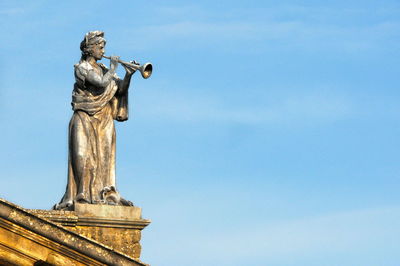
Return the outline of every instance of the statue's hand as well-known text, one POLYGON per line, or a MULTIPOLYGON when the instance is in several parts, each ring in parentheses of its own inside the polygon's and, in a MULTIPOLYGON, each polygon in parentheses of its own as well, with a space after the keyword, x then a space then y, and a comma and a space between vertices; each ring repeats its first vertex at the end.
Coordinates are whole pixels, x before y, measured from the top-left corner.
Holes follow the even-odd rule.
MULTIPOLYGON (((137 70, 123 64, 123 66, 125 69, 127 74, 129 75, 133 75, 136 71, 137 70)), ((129 62, 132 63, 133 63, 133 62, 129 62)), ((137 61, 133 61, 135 62, 137 61)))
POLYGON ((111 56, 110 59, 110 69, 111 71, 115 71, 117 68, 118 64, 119 56, 111 56))

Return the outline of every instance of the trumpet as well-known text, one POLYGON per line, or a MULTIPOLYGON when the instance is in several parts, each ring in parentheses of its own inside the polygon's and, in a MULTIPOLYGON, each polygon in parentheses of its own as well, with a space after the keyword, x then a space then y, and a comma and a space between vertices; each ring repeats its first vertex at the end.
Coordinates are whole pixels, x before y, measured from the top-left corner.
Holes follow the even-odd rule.
MULTIPOLYGON (((134 62, 126 62, 118 59, 118 63, 119 63, 126 66, 136 70, 139 70, 143 78, 146 79, 150 77, 152 73, 153 68, 151 63, 149 62, 142 65, 133 63, 134 62)), ((104 56, 102 58, 111 59, 111 57, 102 55, 104 56)))

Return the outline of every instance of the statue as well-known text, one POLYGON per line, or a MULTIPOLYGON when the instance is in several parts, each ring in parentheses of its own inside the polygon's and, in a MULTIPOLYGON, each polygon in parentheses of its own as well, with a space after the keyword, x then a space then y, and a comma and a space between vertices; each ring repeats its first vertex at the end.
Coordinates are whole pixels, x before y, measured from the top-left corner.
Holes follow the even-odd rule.
POLYGON ((152 71, 152 66, 149 62, 141 67, 136 61, 130 63, 122 61, 116 56, 107 57, 110 61, 110 69, 97 61, 104 57, 106 40, 104 38, 104 32, 98 31, 91 31, 86 34, 80 45, 82 53, 80 61, 74 66, 75 74, 75 81, 72 97, 72 108, 74 112, 69 124, 69 147, 68 170, 68 181, 66 191, 60 202, 52 208, 59 210, 68 208, 76 202, 81 203, 133 206, 132 202, 122 198, 116 190, 115 175, 115 168, 116 138, 114 120, 122 122, 128 120, 128 92, 132 75, 139 69, 144 78, 148 78, 152 71), (116 74, 118 63, 122 64, 126 72, 125 77, 121 80, 116 74))

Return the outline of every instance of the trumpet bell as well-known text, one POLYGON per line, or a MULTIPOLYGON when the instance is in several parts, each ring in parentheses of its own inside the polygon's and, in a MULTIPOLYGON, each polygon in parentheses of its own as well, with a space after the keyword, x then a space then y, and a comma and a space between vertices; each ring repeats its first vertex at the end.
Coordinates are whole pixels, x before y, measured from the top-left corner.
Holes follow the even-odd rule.
POLYGON ((152 73, 153 69, 153 67, 151 63, 147 63, 143 64, 140 68, 140 71, 143 78, 146 79, 150 77, 152 73))

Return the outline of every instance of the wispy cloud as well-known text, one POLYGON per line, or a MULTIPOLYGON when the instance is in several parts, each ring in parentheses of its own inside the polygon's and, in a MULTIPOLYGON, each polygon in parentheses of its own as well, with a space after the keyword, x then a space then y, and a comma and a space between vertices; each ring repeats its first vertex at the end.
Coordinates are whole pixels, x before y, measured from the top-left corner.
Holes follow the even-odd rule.
POLYGON ((20 1, 6 0, 2 0, 0 4, 0 14, 5 16, 1 18, 5 18, 9 19, 10 16, 16 16, 18 15, 30 13, 34 11, 43 6, 46 2, 46 0, 28 1, 20 1))
POLYGON ((23 8, 3 8, 5 9, 0 9, 0 15, 13 15, 25 13, 25 9, 23 8))
MULTIPOLYGON (((353 23, 354 16, 366 16, 368 10, 360 9, 346 9, 334 10, 324 7, 308 7, 296 6, 258 9, 226 10, 226 14, 217 14, 223 18, 211 15, 206 16, 203 9, 191 6, 183 8, 164 8, 159 11, 161 15, 174 17, 171 23, 154 24, 132 29, 124 36, 143 36, 143 43, 138 43, 132 39, 131 44, 137 49, 147 49, 159 45, 173 45, 178 48, 208 46, 230 42, 243 42, 249 45, 260 47, 271 47, 275 45, 306 49, 323 49, 336 48, 353 51, 359 49, 368 49, 379 48, 381 42, 389 39, 394 36, 398 36, 398 30, 400 26, 399 20, 392 18, 382 18, 373 20, 368 23, 353 23), (296 17, 291 13, 296 12, 296 17), (337 14, 341 15, 340 20, 337 14)), ((381 14, 386 14, 388 9, 380 10, 381 14)))
MULTIPOLYGON (((350 250, 355 251, 379 246, 382 242, 394 240, 400 234, 400 230, 395 226, 396 222, 400 217, 400 207, 396 206, 390 206, 381 208, 349 211, 335 213, 314 217, 308 217, 291 221, 283 221, 279 223, 266 225, 256 226, 249 230, 245 230, 243 234, 227 236, 222 234, 218 239, 227 245, 219 245, 227 247, 228 243, 237 243, 239 239, 252 247, 236 250, 235 246, 231 246, 236 252, 240 252, 244 255, 253 256, 272 257, 292 255, 318 254, 319 252, 334 253, 341 253, 350 250)), ((216 244, 213 248, 218 248, 216 244)))
POLYGON ((385 207, 333 213, 312 217, 308 217, 266 224, 258 224, 252 220, 233 231, 221 228, 220 233, 204 236, 200 233, 195 236, 191 235, 190 240, 184 235, 174 235, 174 243, 185 243, 184 246, 175 245, 180 251, 169 248, 168 253, 183 264, 194 258, 200 258, 203 264, 208 261, 218 264, 229 265, 242 265, 247 260, 253 265, 310 265, 306 262, 313 262, 313 265, 355 265, 348 261, 358 260, 361 265, 371 265, 367 254, 374 253, 379 262, 388 254, 393 254, 394 250, 389 249, 387 245, 389 242, 394 247, 400 245, 399 237, 400 233, 397 222, 400 218, 400 206, 383 206, 385 207), (326 264, 326 258, 336 258, 336 264, 333 260, 326 264), (205 258, 198 254, 208 254, 205 258), (179 253, 185 256, 174 257, 179 253), (257 264, 252 264, 251 260, 257 262, 257 264), (359 258, 358 254, 365 254, 359 258))
POLYGON ((165 95, 155 100, 152 96, 153 101, 143 105, 144 108, 143 113, 154 119, 169 119, 180 122, 211 122, 236 123, 253 125, 272 124, 296 124, 330 122, 351 117, 354 113, 356 108, 352 101, 344 97, 311 94, 309 95, 295 95, 281 99, 269 105, 243 106, 237 106, 234 104, 228 104, 221 99, 211 98, 204 99, 192 96, 187 96, 165 95))
MULTIPOLYGON (((163 25, 148 26, 138 29, 138 34, 152 37, 154 41, 166 41, 181 38, 191 38, 197 41, 206 38, 207 42, 215 43, 221 41, 244 41, 248 40, 259 41, 282 41, 295 46, 301 46, 306 47, 305 43, 313 47, 318 46, 322 43, 330 47, 335 46, 344 48, 358 46, 362 48, 367 47, 366 44, 373 45, 373 42, 380 38, 384 38, 395 33, 400 27, 400 23, 391 21, 375 24, 370 26, 348 27, 340 27, 336 25, 320 25, 310 24, 300 21, 272 22, 261 22, 255 23, 238 21, 230 22, 220 22, 216 23, 183 21, 178 23, 163 25)), ((204 45, 204 41, 200 43, 204 45)))

